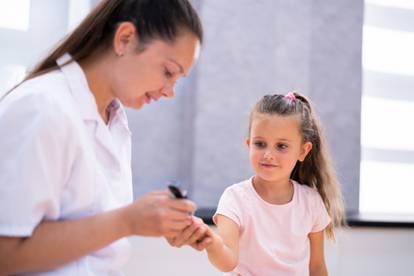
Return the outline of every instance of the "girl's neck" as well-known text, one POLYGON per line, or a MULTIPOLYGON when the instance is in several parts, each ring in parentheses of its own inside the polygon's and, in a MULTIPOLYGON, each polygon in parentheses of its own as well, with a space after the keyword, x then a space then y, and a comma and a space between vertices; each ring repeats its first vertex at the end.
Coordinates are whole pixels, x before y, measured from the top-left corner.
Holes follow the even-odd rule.
POLYGON ((284 179, 277 181, 267 181, 257 176, 254 176, 252 182, 254 188, 260 197, 268 203, 281 205, 289 202, 292 200, 294 191, 293 184, 289 179, 284 179))

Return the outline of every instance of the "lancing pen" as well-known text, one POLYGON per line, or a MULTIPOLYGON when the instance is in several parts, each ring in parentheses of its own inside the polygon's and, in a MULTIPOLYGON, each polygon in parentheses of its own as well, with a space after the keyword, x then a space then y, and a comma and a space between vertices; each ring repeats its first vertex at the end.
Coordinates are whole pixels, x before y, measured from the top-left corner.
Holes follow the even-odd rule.
POLYGON ((173 194, 174 198, 179 199, 187 199, 187 193, 186 191, 179 188, 179 185, 177 185, 177 181, 172 181, 168 182, 168 188, 172 194, 173 194))
MULTIPOLYGON (((187 199, 187 191, 180 188, 179 189, 178 181, 169 181, 167 186, 170 192, 171 192, 175 199, 187 199)), ((193 216, 194 214, 193 212, 189 212, 189 215, 193 216)))

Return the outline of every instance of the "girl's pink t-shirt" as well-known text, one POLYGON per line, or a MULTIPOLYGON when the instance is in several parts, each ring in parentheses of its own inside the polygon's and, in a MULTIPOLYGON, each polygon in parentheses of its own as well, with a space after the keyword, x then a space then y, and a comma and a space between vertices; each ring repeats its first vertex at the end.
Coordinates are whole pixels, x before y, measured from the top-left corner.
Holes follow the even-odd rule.
POLYGON ((239 262, 236 268, 226 275, 259 276, 291 276, 295 275, 300 276, 309 275, 310 245, 308 235, 309 233, 322 231, 330 223, 330 219, 321 197, 317 190, 293 181, 294 191, 293 198, 289 203, 282 205, 271 204, 263 200, 257 193, 253 186, 252 178, 231 186, 226 189, 221 197, 216 213, 213 218, 215 222, 217 214, 223 215, 233 220, 240 227, 239 248, 239 262))

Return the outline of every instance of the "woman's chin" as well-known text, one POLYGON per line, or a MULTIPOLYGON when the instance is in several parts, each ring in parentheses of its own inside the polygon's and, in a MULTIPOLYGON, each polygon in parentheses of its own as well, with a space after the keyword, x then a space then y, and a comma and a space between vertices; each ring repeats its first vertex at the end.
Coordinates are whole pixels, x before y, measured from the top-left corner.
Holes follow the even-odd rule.
POLYGON ((125 101, 121 101, 122 103, 125 107, 137 110, 141 109, 144 106, 145 102, 141 100, 143 99, 140 99, 136 100, 125 101))

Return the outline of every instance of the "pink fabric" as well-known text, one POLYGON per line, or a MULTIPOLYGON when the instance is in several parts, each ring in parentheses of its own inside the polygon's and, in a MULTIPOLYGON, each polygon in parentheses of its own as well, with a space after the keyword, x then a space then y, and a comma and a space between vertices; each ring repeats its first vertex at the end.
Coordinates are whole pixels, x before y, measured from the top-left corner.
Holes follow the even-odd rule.
POLYGON ((288 203, 283 205, 274 205, 263 200, 257 193, 252 184, 252 178, 231 186, 226 189, 221 197, 216 213, 213 218, 214 222, 218 213, 231 219, 240 226, 239 255, 239 263, 234 271, 225 275, 260 276, 277 276, 309 275, 310 246, 308 237, 309 233, 322 231, 330 223, 330 218, 319 194, 316 190, 293 181, 294 193, 292 200, 288 203))

